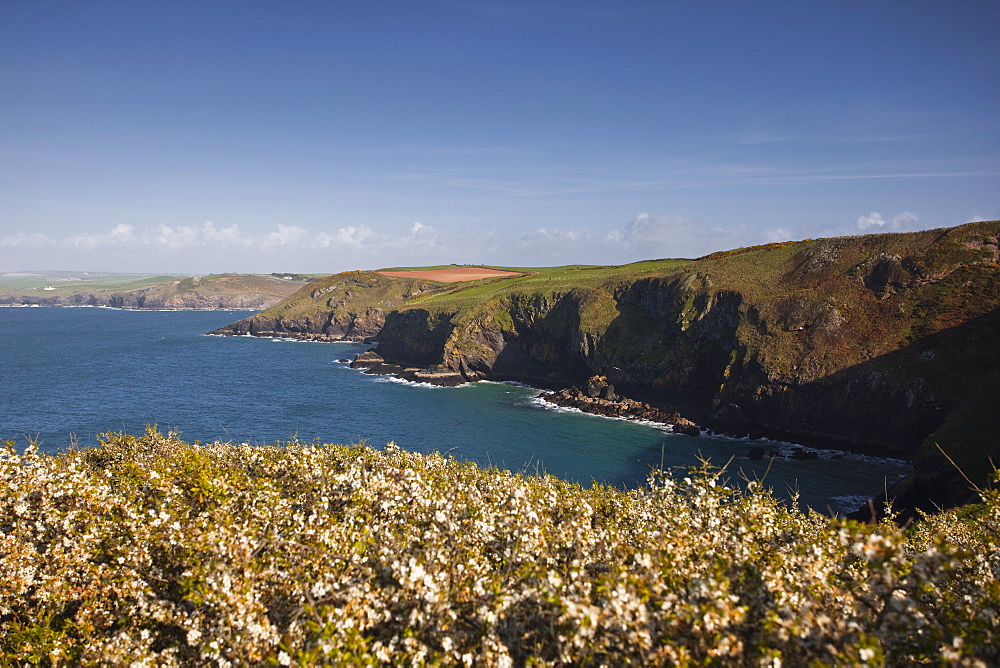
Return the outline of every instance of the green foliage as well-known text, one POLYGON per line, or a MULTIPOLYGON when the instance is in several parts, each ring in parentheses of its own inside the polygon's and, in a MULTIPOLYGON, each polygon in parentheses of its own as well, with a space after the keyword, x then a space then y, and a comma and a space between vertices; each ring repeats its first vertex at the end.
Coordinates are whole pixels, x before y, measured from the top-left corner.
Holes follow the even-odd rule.
POLYGON ((945 663, 983 665, 1000 661, 1000 494, 987 491, 975 512, 941 514, 903 531, 890 520, 867 526, 807 513, 777 501, 757 482, 735 489, 708 465, 673 476, 654 472, 645 488, 626 491, 488 469, 442 456, 405 453, 391 443, 382 451, 362 446, 214 444, 197 448, 150 428, 143 436, 107 434, 98 448, 49 456, 8 448, 0 457, 0 663, 187 665, 192 664, 685 665, 945 663))
POLYGON ((657 275, 685 266, 691 262, 687 260, 655 260, 616 266, 601 266, 575 265, 556 267, 490 267, 502 270, 524 272, 524 276, 457 283, 440 290, 417 297, 409 303, 422 308, 455 311, 464 308, 469 308, 488 300, 526 294, 566 294, 574 289, 585 290, 597 288, 605 289, 622 281, 657 275))

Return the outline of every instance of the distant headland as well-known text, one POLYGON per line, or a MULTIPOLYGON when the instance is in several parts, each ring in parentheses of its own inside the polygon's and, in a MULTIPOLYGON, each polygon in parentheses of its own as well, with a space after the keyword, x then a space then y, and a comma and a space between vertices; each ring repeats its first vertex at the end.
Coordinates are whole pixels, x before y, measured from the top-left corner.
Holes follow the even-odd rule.
POLYGON ((313 277, 307 275, 274 273, 269 275, 224 273, 200 276, 188 276, 49 271, 45 272, 12 272, 0 274, 0 306, 27 305, 52 306, 101 306, 115 308, 145 310, 258 310, 272 306, 294 293, 313 277))

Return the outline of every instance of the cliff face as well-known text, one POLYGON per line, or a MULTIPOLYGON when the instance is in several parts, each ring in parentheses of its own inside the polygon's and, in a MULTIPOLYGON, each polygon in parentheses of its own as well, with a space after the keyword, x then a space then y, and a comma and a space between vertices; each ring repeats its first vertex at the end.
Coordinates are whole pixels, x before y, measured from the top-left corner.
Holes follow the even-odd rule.
POLYGON ((335 275, 313 281, 282 302, 257 314, 210 333, 221 335, 238 335, 271 336, 320 340, 362 340, 379 335, 386 320, 386 314, 404 305, 406 301, 433 287, 430 283, 409 279, 391 278, 372 272, 353 271, 335 275))
POLYGON ((945 230, 782 244, 706 257, 667 275, 607 282, 595 288, 509 294, 450 314, 448 328, 420 329, 428 309, 400 313, 409 324, 405 339, 423 341, 419 355, 411 354, 413 344, 396 345, 397 331, 386 324, 379 349, 386 359, 406 364, 436 364, 471 378, 512 379, 544 386, 582 385, 590 375, 604 375, 623 394, 680 410, 709 426, 732 433, 749 433, 888 456, 913 457, 920 472, 938 477, 955 470, 934 444, 942 445, 970 477, 983 484, 991 470, 985 453, 1000 461, 1000 428, 974 409, 996 396, 1000 362, 1000 272, 996 222, 945 230), (972 420, 978 428, 958 428, 972 420))
POLYGON ((313 290, 309 311, 289 302, 227 328, 234 333, 306 333, 334 338, 379 338, 378 352, 389 363, 454 371, 469 379, 517 380, 544 387, 584 384, 590 375, 606 376, 621 394, 683 412, 706 425, 733 433, 762 435, 889 456, 913 457, 920 472, 939 477, 953 469, 934 444, 941 444, 972 478, 982 483, 989 471, 988 454, 1000 462, 1000 426, 981 411, 994 412, 1000 369, 1000 246, 1000 221, 940 230, 784 243, 714 254, 701 259, 544 273, 508 280, 495 286, 449 287, 355 272, 328 278, 325 306, 313 290))
POLYGON ((141 280, 142 287, 107 288, 77 287, 71 284, 45 290, 4 294, 0 295, 0 304, 35 304, 49 306, 103 306, 126 309, 245 310, 263 309, 276 304, 293 293, 303 284, 303 280, 289 280, 267 275, 224 274, 215 276, 178 278, 168 277, 141 280))

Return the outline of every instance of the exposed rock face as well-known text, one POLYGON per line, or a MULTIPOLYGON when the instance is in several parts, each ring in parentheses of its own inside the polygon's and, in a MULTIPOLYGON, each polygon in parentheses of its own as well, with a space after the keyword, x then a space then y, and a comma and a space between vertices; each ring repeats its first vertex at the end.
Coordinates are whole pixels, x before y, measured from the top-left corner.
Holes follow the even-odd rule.
POLYGON ((437 368, 425 369, 414 367, 405 367, 398 365, 386 363, 382 357, 374 352, 370 351, 356 355, 355 360, 350 363, 351 368, 364 369, 366 373, 377 375, 393 375, 408 381, 450 387, 461 385, 467 382, 465 378, 456 372, 437 368))
POLYGON ((218 335, 245 335, 332 341, 340 340, 361 341, 378 336, 385 324, 387 313, 404 304, 407 300, 433 287, 428 283, 411 279, 398 279, 382 276, 374 272, 353 271, 332 276, 312 282, 276 306, 212 332, 218 335))
POLYGON ((768 436, 812 445, 837 447, 887 456, 914 457, 919 471, 935 477, 950 466, 932 444, 941 440, 973 479, 985 483, 990 453, 1000 462, 1000 426, 977 416, 995 413, 996 386, 1000 381, 1000 251, 996 242, 1000 224, 991 221, 951 229, 777 244, 714 254, 652 275, 628 268, 602 281, 551 284, 514 278, 479 299, 434 302, 432 287, 356 272, 330 277, 322 308, 301 312, 281 305, 228 328, 231 332, 352 338, 377 337, 383 362, 403 369, 431 368, 466 379, 516 380, 541 387, 565 388, 548 399, 619 417, 628 412, 619 394, 669 416, 629 415, 674 424, 675 411, 713 429, 739 435, 768 436), (594 376, 604 377, 604 386, 587 383, 594 376))
POLYGON ((296 318, 280 318, 257 314, 211 333, 221 335, 244 335, 324 341, 361 341, 378 335, 383 324, 384 312, 373 310, 356 316, 334 317, 316 320, 310 317, 296 318))
POLYGON ((700 430, 696 424, 685 418, 677 419, 672 426, 672 431, 675 433, 684 434, 690 436, 700 436, 700 430))

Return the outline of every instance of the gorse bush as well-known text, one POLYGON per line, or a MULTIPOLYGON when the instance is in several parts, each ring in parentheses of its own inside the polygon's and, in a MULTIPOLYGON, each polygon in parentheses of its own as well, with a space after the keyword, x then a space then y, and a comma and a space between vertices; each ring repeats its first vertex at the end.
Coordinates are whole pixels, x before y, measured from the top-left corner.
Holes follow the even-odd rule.
POLYGON ((706 466, 673 476, 656 472, 644 488, 626 491, 487 469, 445 457, 353 446, 287 444, 264 447, 231 444, 192 446, 151 429, 143 436, 108 434, 97 448, 50 456, 9 448, 0 458, 2 492, 0 528, 0 663, 183 665, 442 664, 446 665, 869 664, 950 663, 984 665, 1000 662, 1000 535, 1000 497, 984 491, 982 506, 930 517, 905 531, 888 519, 874 526, 829 518, 786 505, 752 482, 746 490, 724 484, 719 471, 706 466))

